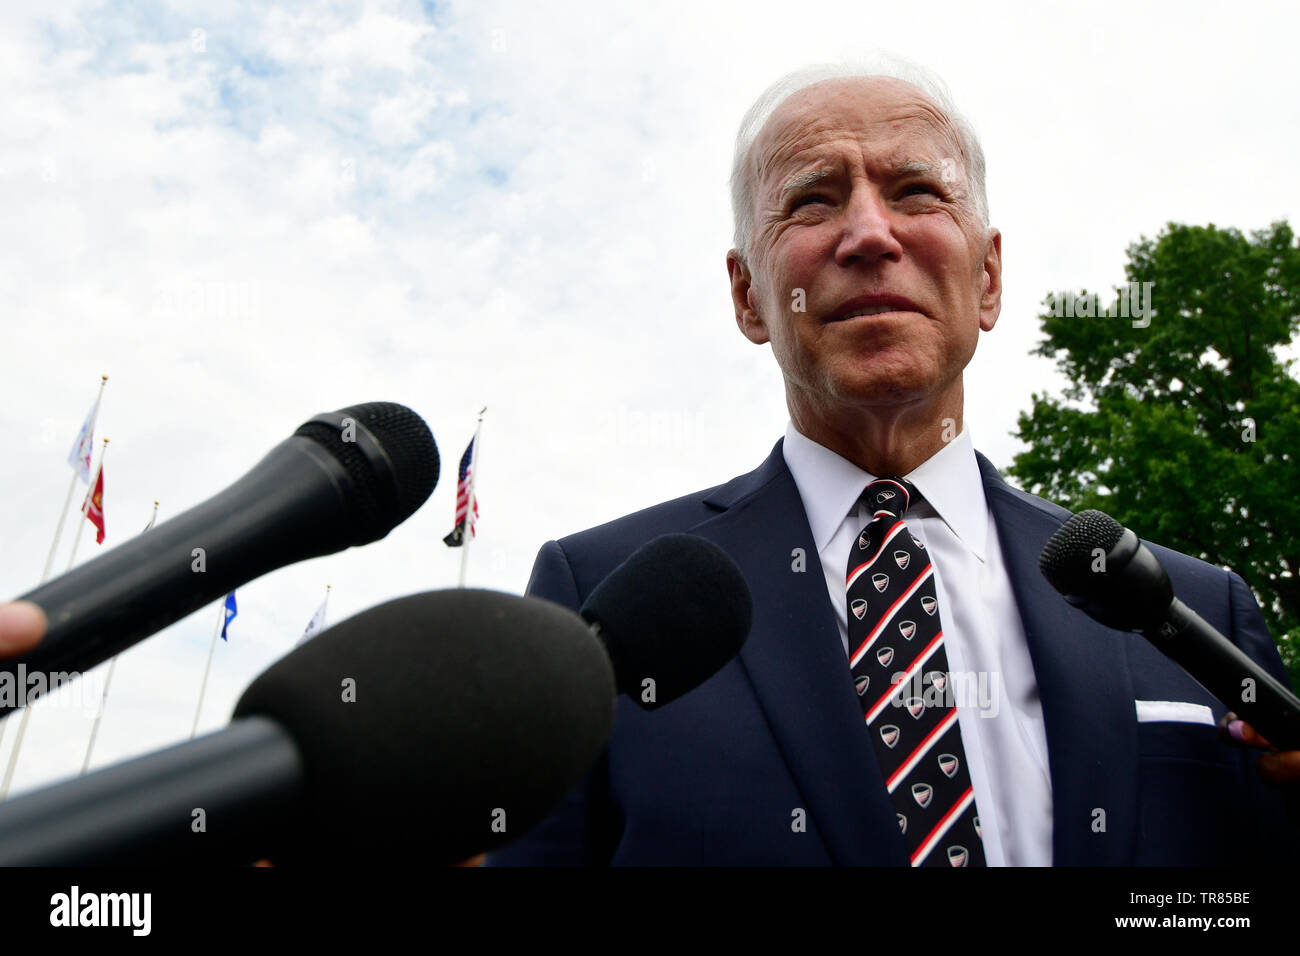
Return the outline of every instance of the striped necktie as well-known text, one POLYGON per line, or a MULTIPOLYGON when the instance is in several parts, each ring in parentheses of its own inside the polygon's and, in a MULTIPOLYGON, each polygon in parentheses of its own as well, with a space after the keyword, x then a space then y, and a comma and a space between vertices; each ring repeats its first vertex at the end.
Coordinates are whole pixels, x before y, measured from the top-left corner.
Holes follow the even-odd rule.
POLYGON ((954 704, 932 565, 921 541, 910 533, 903 519, 909 503, 921 500, 918 491, 904 479, 879 479, 869 484, 862 497, 873 515, 850 550, 847 568, 848 628, 851 670, 870 736, 897 815, 900 832, 913 866, 985 866, 980 825, 954 704))

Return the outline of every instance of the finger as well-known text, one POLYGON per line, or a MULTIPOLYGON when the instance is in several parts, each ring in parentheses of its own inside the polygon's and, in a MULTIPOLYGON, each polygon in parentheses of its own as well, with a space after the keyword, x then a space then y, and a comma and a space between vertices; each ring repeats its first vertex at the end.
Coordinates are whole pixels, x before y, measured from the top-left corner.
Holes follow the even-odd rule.
POLYGON ((1236 722, 1241 724, 1241 740, 1251 746, 1266 749, 1275 749, 1268 740, 1245 721, 1241 720, 1236 722))
POLYGON ((45 615, 41 608, 28 602, 15 602, 0 606, 0 657, 14 656, 25 652, 37 644, 44 635, 47 624, 45 615))
POLYGON ((1281 752, 1261 754, 1257 761, 1257 772, 1262 779, 1271 784, 1282 785, 1294 783, 1300 780, 1300 751, 1287 751, 1281 752))
POLYGON ((1220 720, 1218 726, 1221 739, 1229 745, 1262 749, 1275 749, 1265 738, 1248 723, 1240 718, 1233 712, 1227 712, 1220 720))

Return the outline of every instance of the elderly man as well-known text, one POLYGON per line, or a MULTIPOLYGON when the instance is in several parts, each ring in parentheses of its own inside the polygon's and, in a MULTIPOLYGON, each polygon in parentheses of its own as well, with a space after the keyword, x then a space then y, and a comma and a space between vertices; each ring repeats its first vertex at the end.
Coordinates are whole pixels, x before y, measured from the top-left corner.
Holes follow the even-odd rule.
MULTIPOLYGON (((583 786, 543 825, 490 858, 490 863, 989 865, 1221 863, 1246 859, 1267 841, 1295 839, 1278 794, 1257 779, 1254 751, 1227 746, 1214 726, 1225 708, 1139 637, 1106 629, 1062 601, 1035 567, 1037 554, 1068 513, 1006 484, 973 447, 963 424, 963 370, 1001 312, 1001 236, 987 224, 981 147, 938 84, 913 71, 876 76, 814 69, 781 81, 754 105, 741 128, 732 176, 736 239, 726 258, 737 325, 751 343, 770 344, 784 378, 790 426, 767 460, 750 474, 542 547, 528 590, 574 608, 626 555, 656 534, 683 530, 712 539, 735 558, 754 592, 755 625, 741 655, 700 688, 660 711, 645 714, 623 700, 610 746, 583 786)), ((1240 577, 1155 546, 1180 595, 1278 678, 1287 679, 1257 607, 1240 577)), ((1297 754, 1273 755, 1275 776, 1293 768, 1297 754)))

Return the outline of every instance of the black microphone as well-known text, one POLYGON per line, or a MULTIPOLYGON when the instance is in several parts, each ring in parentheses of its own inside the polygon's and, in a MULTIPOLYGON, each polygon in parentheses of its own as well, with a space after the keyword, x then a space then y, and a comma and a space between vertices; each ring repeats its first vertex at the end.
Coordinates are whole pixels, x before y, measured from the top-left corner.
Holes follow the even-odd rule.
POLYGON ((615 684, 607 655, 583 619, 552 602, 482 590, 448 590, 408 596, 377 606, 330 628, 275 663, 248 687, 224 730, 0 804, 0 865, 142 865, 245 863, 268 857, 278 863, 359 862, 456 863, 512 840, 542 820, 585 775, 612 733, 615 684))
POLYGON ((1138 631, 1234 712, 1245 719, 1281 750, 1300 747, 1300 699, 1176 597, 1162 564, 1134 533, 1101 511, 1087 510, 1073 516, 1053 534, 1039 555, 1039 568, 1050 583, 1072 604, 1110 628, 1138 631))
POLYGON ((673 701, 705 681, 736 655, 749 634, 752 618, 752 599, 747 583, 732 559, 715 544, 694 534, 674 533, 656 537, 633 553, 591 591, 580 612, 602 640, 613 664, 619 690, 648 711, 673 701))
MULTIPOLYGON (((203 503, 19 598, 41 606, 49 622, 45 637, 29 654, 0 662, 0 674, 82 672, 245 583, 281 566, 378 540, 418 509, 431 494, 439 475, 439 458, 433 438, 421 417, 402 405, 377 401, 316 416, 274 448, 240 480, 203 503)), ((12 704, 0 704, 0 716, 16 707, 12 704)))

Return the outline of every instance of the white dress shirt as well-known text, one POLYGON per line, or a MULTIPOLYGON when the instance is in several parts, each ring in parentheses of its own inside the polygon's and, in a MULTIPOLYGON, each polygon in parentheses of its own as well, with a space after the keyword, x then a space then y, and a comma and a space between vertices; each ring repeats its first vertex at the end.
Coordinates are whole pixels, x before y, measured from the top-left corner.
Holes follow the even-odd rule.
MULTIPOLYGON (((1052 798, 1041 704, 1026 638, 969 434, 965 430, 907 476, 925 499, 907 510, 906 527, 923 542, 931 557, 959 725, 979 815, 986 861, 990 865, 1051 865, 1052 798)), ((784 457, 798 487, 821 562, 847 660, 848 650, 846 571, 851 546, 872 514, 859 500, 867 485, 876 477, 804 436, 789 424, 784 443, 784 457)))

